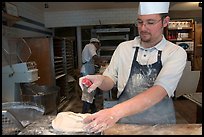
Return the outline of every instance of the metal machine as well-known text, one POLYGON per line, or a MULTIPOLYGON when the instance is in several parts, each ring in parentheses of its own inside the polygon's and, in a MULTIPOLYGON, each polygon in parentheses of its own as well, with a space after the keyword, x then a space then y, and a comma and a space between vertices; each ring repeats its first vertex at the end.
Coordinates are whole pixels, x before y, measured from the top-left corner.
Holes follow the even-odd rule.
POLYGON ((4 58, 8 65, 2 66, 2 102, 9 102, 20 101, 20 84, 18 83, 28 83, 36 81, 39 79, 38 75, 38 71, 36 62, 32 61, 29 62, 28 60, 32 53, 30 47, 26 41, 22 38, 6 38, 8 39, 4 39, 4 43, 2 45, 2 54, 6 58, 4 58), (17 60, 13 62, 12 61, 12 57, 17 57, 18 61, 17 60), (16 62, 21 62, 19 63, 14 63, 16 62))
POLYGON ((25 63, 20 63, 9 65, 2 67, 2 101, 8 102, 19 101, 20 99, 20 92, 16 90, 20 89, 15 86, 19 86, 19 83, 27 83, 36 81, 39 79, 38 74, 37 64, 34 62, 23 62, 25 63))

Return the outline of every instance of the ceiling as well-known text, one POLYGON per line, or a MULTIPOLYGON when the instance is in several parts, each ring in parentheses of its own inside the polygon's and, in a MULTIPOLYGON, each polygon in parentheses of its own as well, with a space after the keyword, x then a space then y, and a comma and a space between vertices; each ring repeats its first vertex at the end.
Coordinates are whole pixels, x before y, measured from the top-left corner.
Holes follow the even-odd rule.
MULTIPOLYGON (((53 12, 62 11, 79 10, 86 10, 99 9, 103 9, 120 8, 133 8, 138 7, 138 2, 31 2, 31 3, 39 8, 40 8, 46 12, 53 12), (45 8, 45 4, 47 4, 48 8, 45 8)), ((197 6, 199 2, 171 2, 170 5, 170 11, 181 10, 202 10, 202 8, 197 6)))

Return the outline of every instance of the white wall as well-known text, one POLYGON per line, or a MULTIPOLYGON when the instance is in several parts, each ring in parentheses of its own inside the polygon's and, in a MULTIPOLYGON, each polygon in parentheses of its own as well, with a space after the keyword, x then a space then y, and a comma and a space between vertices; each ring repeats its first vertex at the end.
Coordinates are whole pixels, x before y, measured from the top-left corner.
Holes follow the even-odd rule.
POLYGON ((100 21, 102 25, 109 24, 134 24, 136 20, 137 10, 136 8, 122 8, 120 9, 110 9, 90 10, 80 10, 70 11, 50 12, 46 12, 44 13, 45 21, 45 26, 49 28, 56 27, 66 27, 79 26, 96 25, 100 25, 100 21))
POLYGON ((2 35, 8 37, 33 37, 48 36, 53 35, 53 30, 49 29, 46 28, 44 24, 44 17, 43 10, 30 4, 29 2, 9 2, 11 3, 15 5, 16 5, 18 12, 19 17, 21 17, 21 20, 16 22, 13 27, 8 27, 3 25, 2 35))

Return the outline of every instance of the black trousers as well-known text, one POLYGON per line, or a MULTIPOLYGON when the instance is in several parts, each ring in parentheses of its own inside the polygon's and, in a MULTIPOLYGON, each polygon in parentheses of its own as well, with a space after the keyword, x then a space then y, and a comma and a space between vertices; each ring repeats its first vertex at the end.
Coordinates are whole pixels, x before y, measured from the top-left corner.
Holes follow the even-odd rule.
POLYGON ((91 113, 93 113, 97 112, 97 109, 95 104, 95 100, 93 100, 93 103, 90 103, 83 101, 82 113, 85 114, 83 113, 88 113, 91 108, 91 113))

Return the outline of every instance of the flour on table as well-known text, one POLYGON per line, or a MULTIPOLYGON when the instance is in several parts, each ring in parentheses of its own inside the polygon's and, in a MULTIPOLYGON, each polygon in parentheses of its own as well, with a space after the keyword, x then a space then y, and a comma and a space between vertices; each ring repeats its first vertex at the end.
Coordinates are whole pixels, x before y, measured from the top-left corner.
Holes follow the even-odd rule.
POLYGON ((87 114, 76 113, 72 112, 61 112, 59 113, 58 113, 56 117, 52 122, 52 127, 56 130, 64 132, 84 132, 86 131, 82 128, 86 125, 82 122, 83 120, 86 116, 91 115, 92 114, 87 113, 87 114))

